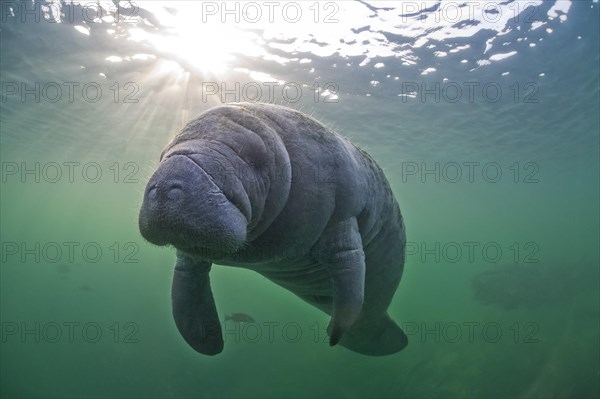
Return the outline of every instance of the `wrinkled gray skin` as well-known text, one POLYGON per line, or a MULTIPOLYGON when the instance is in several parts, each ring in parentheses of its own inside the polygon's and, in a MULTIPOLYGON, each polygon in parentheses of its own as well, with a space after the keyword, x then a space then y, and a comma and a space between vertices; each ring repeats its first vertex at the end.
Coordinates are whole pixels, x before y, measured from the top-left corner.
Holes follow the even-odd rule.
POLYGON ((386 312, 401 278, 404 262, 405 232, 401 213, 384 174, 369 155, 315 120, 297 111, 275 105, 240 103, 213 108, 189 123, 163 151, 159 166, 147 185, 139 218, 140 231, 144 238, 157 245, 172 245, 178 250, 172 289, 174 321, 185 340, 198 352, 209 355, 220 353, 223 348, 222 334, 209 280, 209 273, 212 263, 242 267, 254 270, 332 316, 328 329, 331 345, 340 344, 356 352, 371 355, 385 355, 400 351, 408 344, 405 334, 388 316, 386 312))

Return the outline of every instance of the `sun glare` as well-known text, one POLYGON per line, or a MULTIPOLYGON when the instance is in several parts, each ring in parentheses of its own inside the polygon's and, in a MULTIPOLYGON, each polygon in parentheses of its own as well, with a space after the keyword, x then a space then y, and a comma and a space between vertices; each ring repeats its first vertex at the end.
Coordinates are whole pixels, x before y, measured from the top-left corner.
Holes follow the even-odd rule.
POLYGON ((184 69, 193 68, 205 74, 221 75, 232 68, 236 60, 236 54, 242 54, 254 56, 265 54, 265 50, 256 44, 256 34, 239 28, 232 24, 224 24, 215 19, 203 22, 201 16, 203 11, 200 3, 190 2, 183 2, 172 8, 168 8, 150 3, 143 4, 159 21, 164 30, 157 33, 153 33, 137 28, 131 29, 131 40, 146 41, 158 51, 169 56, 171 60, 183 64, 184 69))

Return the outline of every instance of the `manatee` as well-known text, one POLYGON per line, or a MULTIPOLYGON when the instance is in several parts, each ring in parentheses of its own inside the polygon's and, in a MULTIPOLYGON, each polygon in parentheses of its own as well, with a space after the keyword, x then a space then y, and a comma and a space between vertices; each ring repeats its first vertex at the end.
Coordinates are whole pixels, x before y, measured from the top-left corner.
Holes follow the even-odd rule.
POLYGON ((209 277, 212 264, 247 268, 255 271, 331 316, 327 330, 330 346, 338 344, 358 353, 375 356, 393 354, 403 349, 408 341, 402 329, 389 317, 387 310, 402 277, 405 255, 405 229, 400 209, 383 171, 366 152, 316 120, 298 111, 281 106, 256 103, 232 103, 210 109, 187 124, 164 149, 157 169, 148 181, 139 216, 139 229, 144 238, 154 245, 175 247, 177 256, 172 285, 172 311, 177 328, 188 344, 200 354, 215 355, 223 350, 223 338, 209 277))

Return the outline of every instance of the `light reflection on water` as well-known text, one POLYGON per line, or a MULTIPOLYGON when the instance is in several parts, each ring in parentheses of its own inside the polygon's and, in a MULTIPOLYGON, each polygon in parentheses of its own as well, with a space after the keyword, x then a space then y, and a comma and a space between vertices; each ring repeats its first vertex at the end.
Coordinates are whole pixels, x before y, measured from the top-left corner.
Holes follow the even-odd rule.
MULTIPOLYGON (((238 2, 231 3, 174 1, 167 4, 140 1, 132 5, 124 4, 117 10, 112 3, 87 4, 83 11, 72 5, 55 5, 43 7, 45 19, 69 24, 82 36, 106 35, 122 50, 117 54, 106 54, 105 62, 130 62, 136 60, 151 62, 170 61, 165 67, 172 73, 200 73, 222 76, 233 70, 255 75, 266 71, 239 68, 240 58, 253 59, 285 65, 293 63, 313 72, 315 58, 336 56, 343 62, 371 68, 382 68, 388 61, 399 59, 401 65, 424 75, 443 70, 445 63, 461 63, 465 69, 470 70, 503 60, 527 49, 520 42, 528 42, 528 48, 543 40, 568 19, 571 2, 563 0, 547 1, 536 0, 525 2, 468 1, 464 2, 441 1, 369 2, 356 1, 319 3, 301 2, 276 3, 238 2)), ((266 74, 261 79, 278 80, 266 74)))

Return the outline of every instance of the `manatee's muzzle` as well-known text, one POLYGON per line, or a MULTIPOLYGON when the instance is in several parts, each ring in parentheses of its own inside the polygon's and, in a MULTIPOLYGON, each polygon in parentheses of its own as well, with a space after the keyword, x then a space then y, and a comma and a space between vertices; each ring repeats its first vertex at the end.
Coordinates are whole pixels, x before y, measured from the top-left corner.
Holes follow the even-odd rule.
POLYGON ((228 200, 208 174, 191 159, 183 155, 174 155, 163 160, 147 185, 139 217, 139 226, 142 236, 148 241, 157 245, 165 245, 170 244, 181 250, 197 252, 201 248, 214 252, 233 252, 243 245, 246 239, 247 222, 240 210, 228 200))

